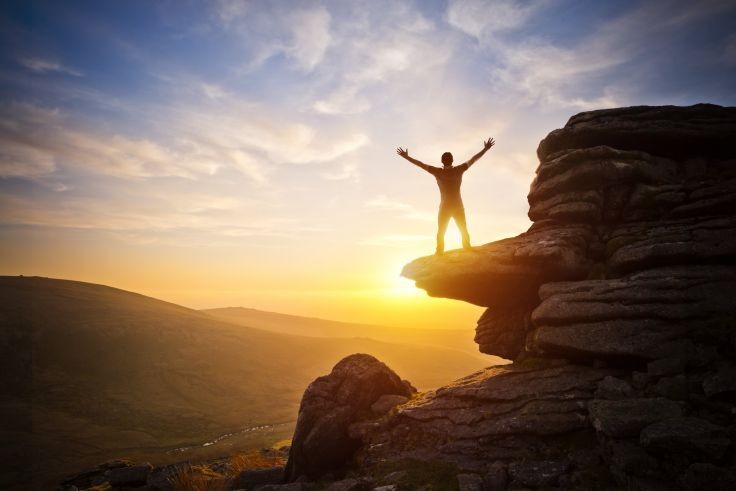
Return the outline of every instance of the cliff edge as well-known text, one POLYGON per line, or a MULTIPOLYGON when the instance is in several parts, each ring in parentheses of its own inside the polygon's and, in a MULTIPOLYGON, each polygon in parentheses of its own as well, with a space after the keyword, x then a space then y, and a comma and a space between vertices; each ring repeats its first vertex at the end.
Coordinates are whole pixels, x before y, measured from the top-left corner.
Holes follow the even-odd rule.
MULTIPOLYGON (((732 489, 736 483, 736 304, 736 137, 736 109, 700 104, 688 107, 632 107, 577 114, 541 142, 537 151, 540 162, 528 196, 532 226, 521 235, 466 250, 417 259, 405 267, 402 273, 431 295, 459 299, 488 308, 478 321, 475 339, 481 351, 514 360, 510 365, 491 367, 433 391, 416 395, 375 421, 350 424, 350 437, 357 442, 349 469, 385 485, 392 480, 379 474, 389 463, 411 475, 412 461, 448 467, 458 476, 452 489, 562 488, 567 489, 732 489)), ((395 476, 399 490, 408 485, 395 476)), ((331 469, 335 477, 347 469, 331 469)))

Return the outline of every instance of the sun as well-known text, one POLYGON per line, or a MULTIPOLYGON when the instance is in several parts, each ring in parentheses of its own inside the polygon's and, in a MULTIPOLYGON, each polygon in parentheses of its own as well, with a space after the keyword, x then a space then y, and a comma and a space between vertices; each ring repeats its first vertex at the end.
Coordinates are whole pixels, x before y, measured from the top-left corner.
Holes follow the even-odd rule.
POLYGON ((406 262, 405 257, 404 259, 393 261, 384 274, 385 281, 384 294, 390 297, 401 297, 405 298, 412 297, 420 297, 425 295, 424 291, 416 287, 414 281, 401 276, 401 271, 406 262))

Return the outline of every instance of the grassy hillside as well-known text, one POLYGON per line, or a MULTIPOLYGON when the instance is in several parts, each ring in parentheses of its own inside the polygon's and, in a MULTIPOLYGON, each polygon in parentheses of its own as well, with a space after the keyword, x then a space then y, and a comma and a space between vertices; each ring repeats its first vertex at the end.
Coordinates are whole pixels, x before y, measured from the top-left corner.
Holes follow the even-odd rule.
MULTIPOLYGON (((107 459, 121 457, 146 458, 156 463, 182 458, 165 451, 184 446, 200 447, 203 442, 246 427, 294 421, 302 392, 312 379, 329 371, 338 360, 351 353, 364 352, 375 355, 421 389, 436 386, 491 364, 462 351, 436 347, 403 345, 367 339, 323 338, 281 334, 221 321, 208 314, 122 290, 89 283, 33 277, 0 277, 0 354, 3 386, 2 419, 13 423, 2 434, 4 462, 19 462, 11 471, 34 474, 36 488, 65 474, 107 459)), ((284 434, 291 430, 287 425, 279 427, 284 434)))
POLYGON ((242 307, 228 307, 226 308, 206 309, 202 311, 218 319, 237 324, 281 333, 321 337, 364 337, 387 342, 417 345, 435 346, 461 350, 488 361, 494 358, 479 353, 477 344, 473 341, 474 333, 471 329, 443 329, 399 328, 330 320, 277 313, 242 307))

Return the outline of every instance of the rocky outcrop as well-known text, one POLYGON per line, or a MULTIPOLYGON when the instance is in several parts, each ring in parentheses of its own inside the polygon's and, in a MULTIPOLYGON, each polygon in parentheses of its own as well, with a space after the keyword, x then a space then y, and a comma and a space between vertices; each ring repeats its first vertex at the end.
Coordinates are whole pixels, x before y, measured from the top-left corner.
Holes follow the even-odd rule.
POLYGON ((635 357, 649 360, 663 356, 670 340, 705 336, 710 344, 733 343, 732 335, 724 326, 735 316, 729 304, 736 278, 736 151, 729 142, 736 134, 736 109, 703 104, 690 107, 639 107, 588 112, 573 117, 564 128, 552 132, 539 145, 540 164, 528 195, 532 227, 521 235, 476 248, 472 253, 452 252, 445 256, 421 258, 406 266, 403 273, 431 295, 461 299, 490 308, 479 321, 476 339, 482 352, 513 359, 525 354, 592 358, 635 357))
POLYGON ((368 354, 355 354, 345 358, 336 365, 330 374, 317 379, 308 386, 302 399, 286 470, 286 480, 293 481, 303 476, 315 480, 330 472, 341 470, 350 459, 360 444, 360 440, 349 433, 352 425, 375 416, 375 412, 388 411, 397 403, 406 400, 415 390, 408 382, 404 382, 387 366, 368 354))
POLYGON ((557 462, 567 468, 577 458, 595 447, 595 440, 590 433, 583 436, 573 452, 568 446, 557 446, 554 442, 587 429, 587 404, 592 399, 598 383, 612 371, 590 367, 581 368, 560 360, 536 360, 532 363, 495 367, 473 374, 450 385, 427 393, 401 406, 389 421, 365 435, 365 444, 358 455, 362 466, 370 467, 383 461, 412 459, 450 462, 463 471, 484 475, 491 470, 489 466, 495 462, 557 462))
POLYGON ((352 427, 351 434, 362 440, 350 464, 355 471, 375 477, 389 462, 408 468, 420 461, 449 466, 462 489, 564 488, 569 489, 730 489, 736 488, 736 303, 736 148, 736 109, 703 104, 689 107, 636 107, 581 113, 543 139, 537 152, 540 162, 528 196, 532 226, 521 235, 463 251, 415 259, 402 272, 433 296, 451 297, 487 307, 475 330, 480 351, 514 360, 510 365, 492 367, 400 404, 395 411, 352 427))

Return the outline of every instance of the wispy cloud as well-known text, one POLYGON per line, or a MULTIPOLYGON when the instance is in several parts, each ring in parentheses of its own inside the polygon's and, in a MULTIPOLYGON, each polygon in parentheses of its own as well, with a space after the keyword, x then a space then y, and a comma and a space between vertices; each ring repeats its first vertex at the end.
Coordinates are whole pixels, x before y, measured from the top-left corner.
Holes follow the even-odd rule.
POLYGON ((723 51, 723 58, 726 63, 731 64, 736 64, 736 34, 732 34, 729 38, 723 51))
POLYGON ((29 58, 22 58, 19 63, 32 72, 43 74, 56 72, 79 77, 83 76, 82 72, 79 71, 64 65, 57 61, 34 57, 29 58))
MULTIPOLYGON (((727 2, 710 1, 694 3, 685 1, 673 2, 645 2, 614 17, 606 22, 581 27, 579 38, 572 43, 559 41, 542 32, 526 32, 527 25, 535 15, 551 15, 554 5, 550 1, 525 2, 506 0, 489 4, 480 0, 451 0, 448 5, 447 18, 449 23, 478 41, 480 51, 492 56, 496 63, 490 66, 489 77, 492 89, 508 98, 511 93, 523 98, 527 104, 539 104, 549 107, 566 107, 584 109, 609 107, 625 104, 629 92, 633 92, 634 88, 622 88, 621 73, 613 74, 613 70, 637 60, 641 60, 628 78, 645 78, 648 70, 656 70, 656 66, 646 61, 655 46, 671 44, 672 35, 701 20, 735 8, 727 2), (520 40, 518 34, 523 32, 525 36, 520 40)), ((659 62, 665 57, 658 56, 659 62)))
POLYGON ((450 0, 447 10, 447 19, 451 25, 476 38, 491 36, 498 32, 510 30, 521 27, 535 11, 548 2, 544 1, 530 1, 501 0, 490 3, 484 0, 450 0))
POLYGON ((244 0, 226 0, 213 3, 214 17, 222 27, 240 35, 245 43, 252 43, 251 58, 246 65, 256 67, 274 56, 283 55, 293 60, 301 70, 311 71, 322 61, 332 41, 330 26, 332 16, 324 6, 316 4, 301 4, 296 6, 288 2, 278 1, 258 4, 244 0))
POLYGON ((355 6, 334 30, 335 44, 340 46, 340 50, 335 50, 329 54, 323 75, 333 86, 314 101, 312 108, 317 112, 334 115, 363 113, 373 107, 375 94, 371 93, 379 88, 386 88, 395 94, 402 94, 417 86, 417 80, 426 81, 440 73, 452 54, 452 40, 443 35, 434 24, 408 2, 376 2, 370 10, 355 6), (386 10, 392 11, 390 16, 385 15, 386 10))
POLYGON ((352 152, 369 142, 367 136, 359 133, 319 132, 310 125, 270 114, 249 103, 228 100, 224 102, 150 114, 151 119, 168 131, 161 141, 98 130, 91 125, 59 111, 23 103, 12 103, 0 107, 0 176, 30 177, 51 174, 61 165, 82 168, 92 172, 126 178, 143 178, 174 176, 192 179, 199 175, 210 175, 225 167, 235 169, 257 183, 267 182, 270 164, 308 164, 332 161, 352 152))

